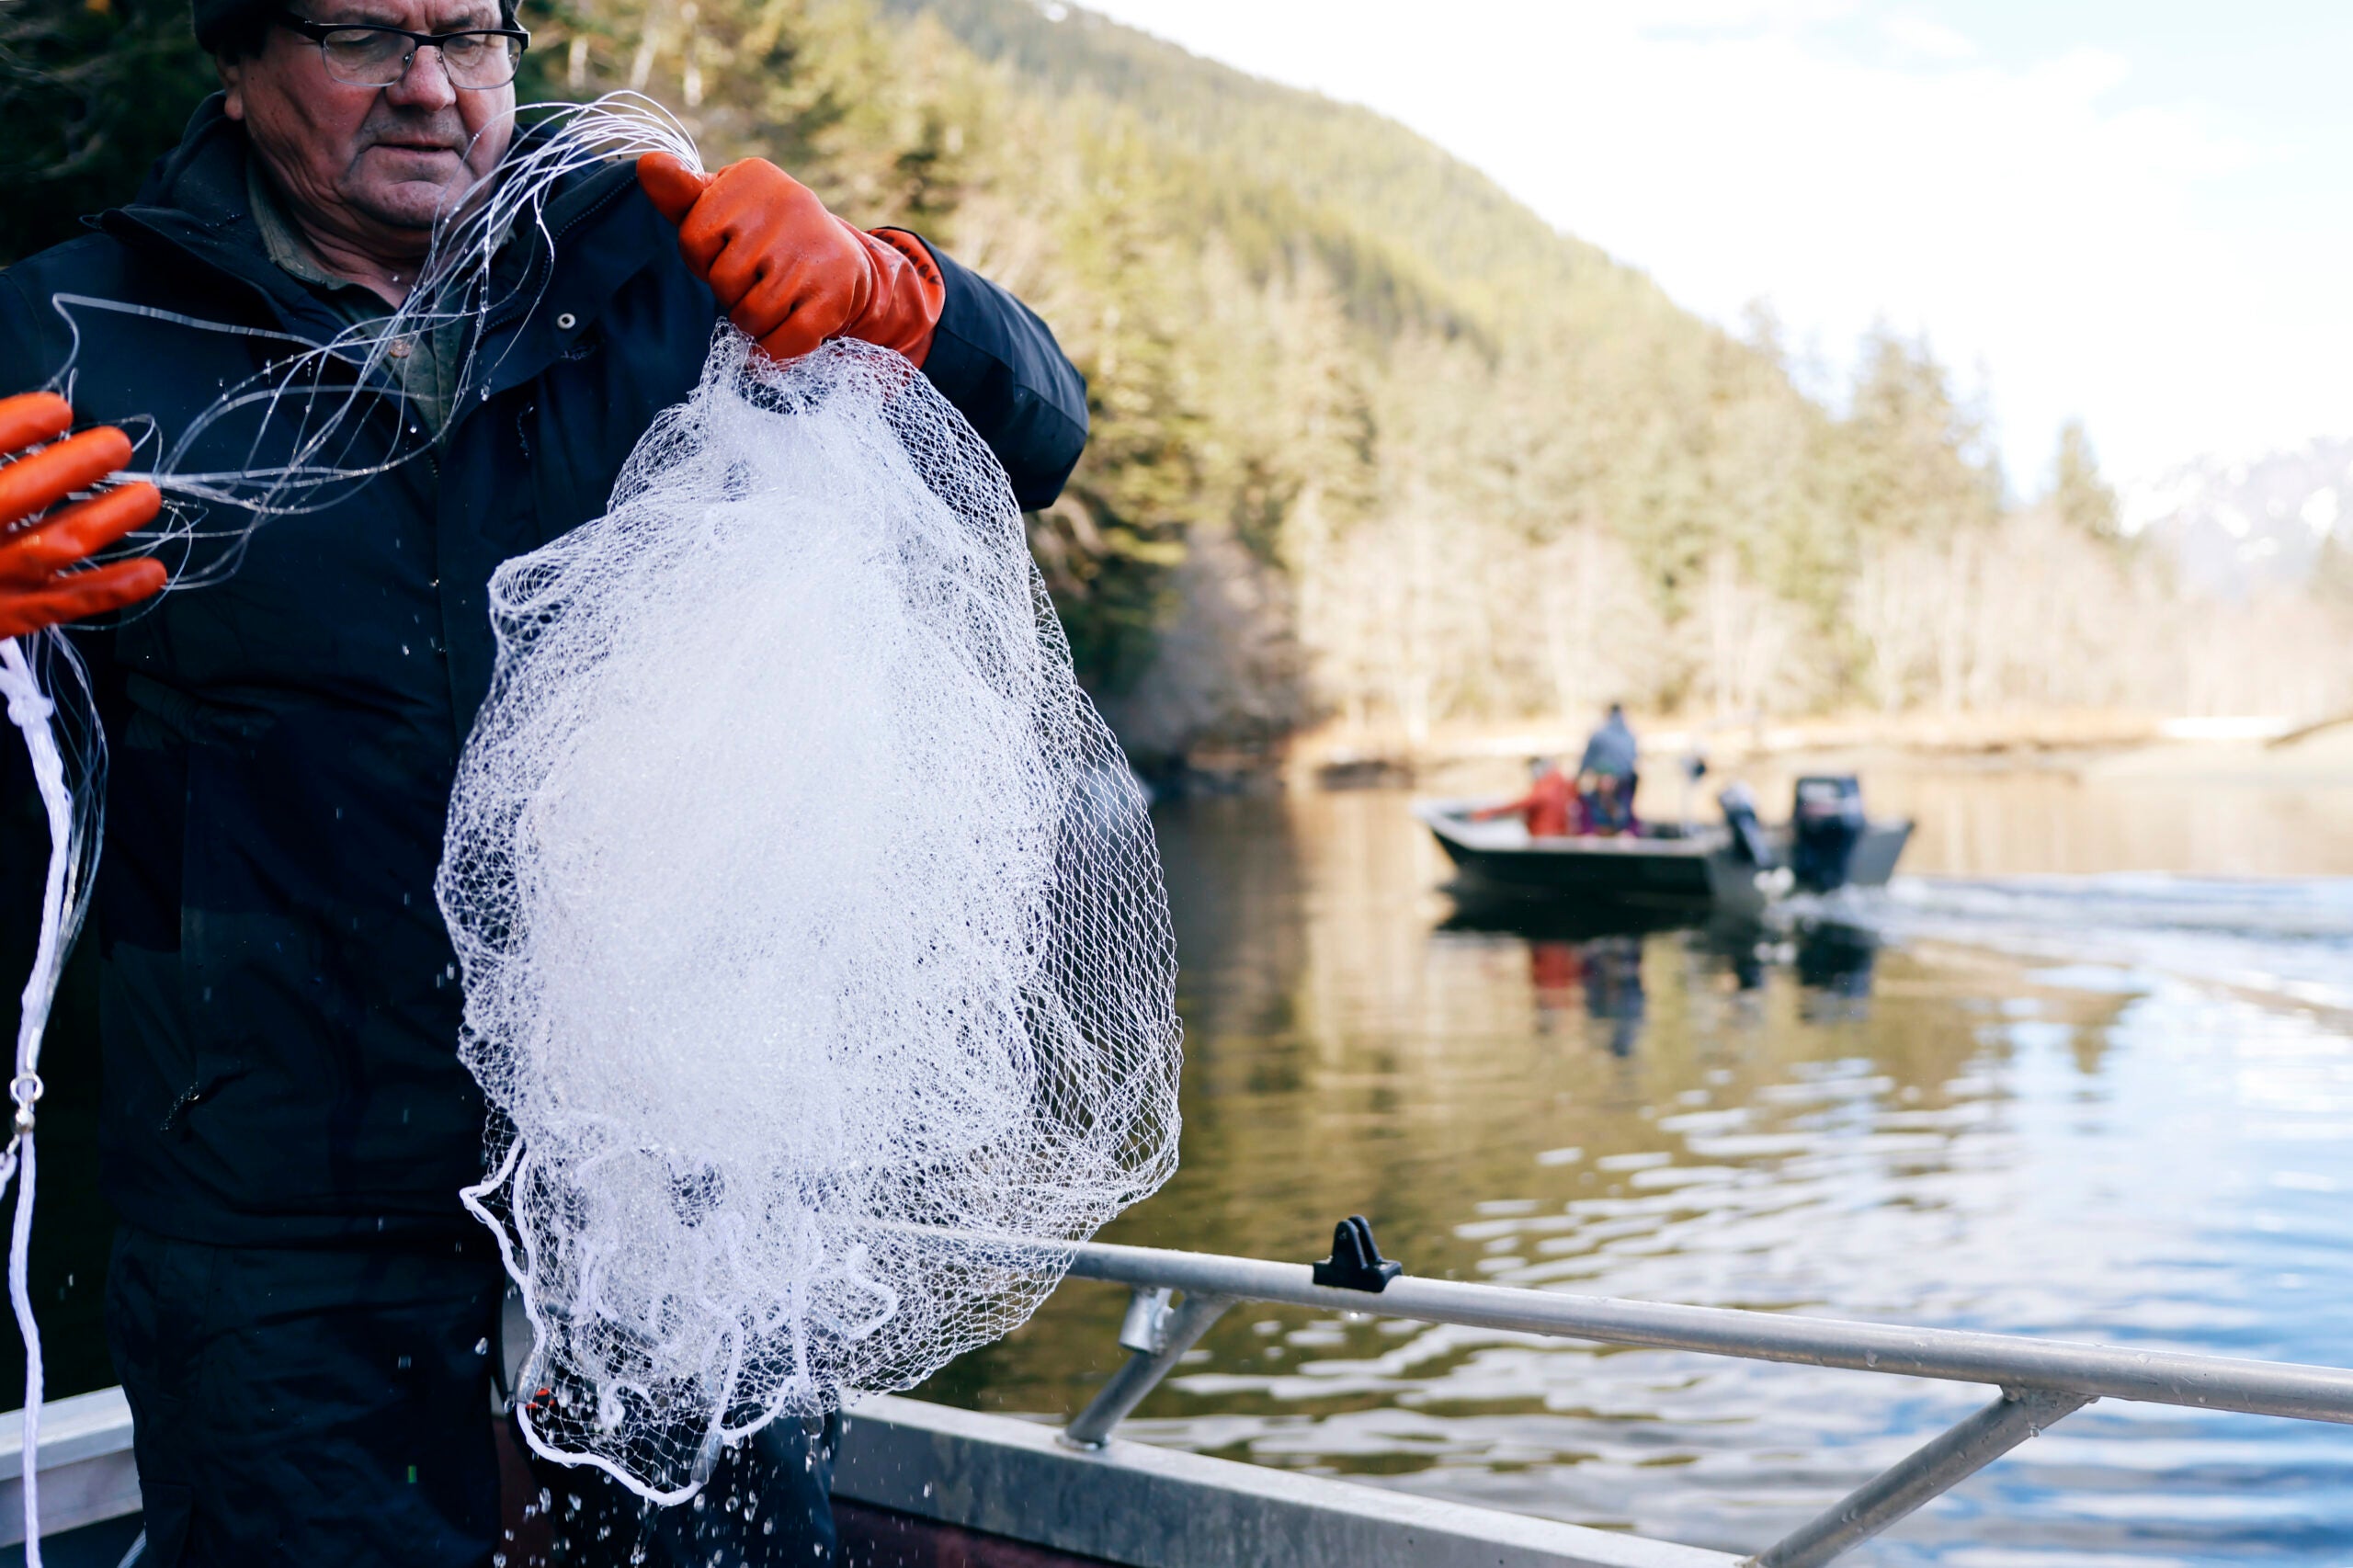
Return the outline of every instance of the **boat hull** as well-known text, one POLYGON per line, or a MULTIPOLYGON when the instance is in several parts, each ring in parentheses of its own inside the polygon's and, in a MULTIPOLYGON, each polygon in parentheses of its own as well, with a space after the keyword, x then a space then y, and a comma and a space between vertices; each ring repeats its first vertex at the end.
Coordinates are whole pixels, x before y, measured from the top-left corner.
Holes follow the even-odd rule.
MULTIPOLYGON (((1755 912, 1790 891, 1786 871, 1761 869, 1737 849, 1728 830, 1709 827, 1668 835, 1530 839, 1518 823, 1472 821, 1472 802, 1449 801, 1419 803, 1414 809, 1457 869, 1457 895, 1486 900, 1608 903, 1626 906, 1755 912)), ((1868 824, 1849 865, 1849 884, 1875 888, 1889 881, 1913 828, 1908 819, 1868 824)), ((1776 851, 1786 851, 1787 830, 1770 833, 1776 851)))

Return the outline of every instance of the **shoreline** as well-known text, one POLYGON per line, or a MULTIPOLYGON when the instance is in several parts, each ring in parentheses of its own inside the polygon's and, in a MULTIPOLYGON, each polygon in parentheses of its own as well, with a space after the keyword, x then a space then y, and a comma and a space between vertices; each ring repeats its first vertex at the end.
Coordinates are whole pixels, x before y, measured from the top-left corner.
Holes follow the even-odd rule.
MULTIPOLYGON (((2203 783, 2302 789, 2353 789, 2353 713, 2303 722, 2281 719, 2184 719, 2115 712, 1836 716, 1802 719, 1699 722, 1661 716, 1632 715, 1647 773, 1664 781, 1697 746, 1715 779, 1748 770, 1777 777, 1809 771, 2036 774, 2104 782, 2203 783)), ((1441 727, 1410 745, 1403 736, 1326 723, 1260 752, 1198 750, 1186 758, 1183 773, 1199 792, 1259 788, 1306 790, 1513 786, 1528 756, 1578 753, 1584 737, 1555 723, 1441 727)))

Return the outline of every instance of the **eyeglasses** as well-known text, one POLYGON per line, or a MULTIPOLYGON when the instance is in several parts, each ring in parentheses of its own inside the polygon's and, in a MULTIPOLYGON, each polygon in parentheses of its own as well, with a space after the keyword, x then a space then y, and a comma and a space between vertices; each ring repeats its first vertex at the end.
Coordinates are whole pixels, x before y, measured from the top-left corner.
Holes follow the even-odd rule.
POLYGON ((420 48, 438 48, 451 85, 460 89, 482 90, 505 86, 515 79, 521 56, 529 43, 529 33, 519 28, 476 29, 437 34, 421 33, 381 25, 323 23, 282 13, 274 19, 318 45, 330 78, 345 85, 376 87, 390 86, 403 80, 420 48))

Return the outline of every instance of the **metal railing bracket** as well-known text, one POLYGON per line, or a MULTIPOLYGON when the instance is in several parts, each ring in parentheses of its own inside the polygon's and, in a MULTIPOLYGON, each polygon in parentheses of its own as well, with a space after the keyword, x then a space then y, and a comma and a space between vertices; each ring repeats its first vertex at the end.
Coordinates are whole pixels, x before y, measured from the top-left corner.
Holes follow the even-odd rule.
POLYGON ((2091 1400, 2091 1396, 2064 1391, 2005 1389, 2001 1398, 1945 1432, 1744 1564, 1742 1568, 1820 1568, 1857 1544, 1881 1532, 2091 1400))
MULTIPOLYGON (((1235 1300, 1227 1296, 1188 1292, 1183 1301, 1157 1323, 1154 1347, 1147 1349, 1131 1346, 1131 1358, 1061 1435, 1065 1445, 1083 1449, 1099 1449, 1114 1426, 1140 1403, 1235 1300)), ((1142 1291, 1131 1300, 1129 1317, 1135 1318, 1142 1291)), ((1122 1344, 1129 1343, 1123 1329, 1122 1344)))
POLYGON ((1172 1290, 1165 1287, 1138 1287, 1134 1288, 1118 1337, 1118 1343, 1129 1351, 1147 1355, 1156 1353, 1164 1345, 1170 1318, 1174 1312, 1172 1290))

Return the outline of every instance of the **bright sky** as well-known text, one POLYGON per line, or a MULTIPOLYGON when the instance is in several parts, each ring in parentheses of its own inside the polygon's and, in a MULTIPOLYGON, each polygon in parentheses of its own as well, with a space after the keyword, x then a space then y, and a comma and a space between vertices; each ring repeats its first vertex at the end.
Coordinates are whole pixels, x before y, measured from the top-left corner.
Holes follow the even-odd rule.
POLYGON ((2353 10, 2344 0, 1090 0, 1103 12, 1251 72, 1366 104, 1404 122, 1487 172, 1551 222, 1649 271, 1682 303, 1729 324, 1761 298, 1842 382, 1857 338, 1876 318, 1917 334, 1991 406, 2014 487, 2040 490, 2060 422, 2083 417, 2111 476, 2128 481, 2205 452, 2244 456, 2353 432, 2353 10))

